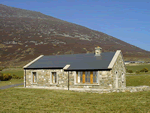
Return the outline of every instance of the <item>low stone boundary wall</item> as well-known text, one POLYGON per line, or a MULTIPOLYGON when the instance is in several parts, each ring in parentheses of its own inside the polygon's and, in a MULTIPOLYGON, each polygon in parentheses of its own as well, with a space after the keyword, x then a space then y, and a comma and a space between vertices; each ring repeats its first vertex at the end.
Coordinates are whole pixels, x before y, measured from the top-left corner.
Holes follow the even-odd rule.
MULTIPOLYGON (((128 87, 124 88, 112 89, 99 89, 85 88, 69 88, 69 90, 77 92, 82 92, 97 93, 101 93, 99 94, 104 93, 119 92, 135 92, 146 91, 150 91, 150 86, 137 86, 135 87, 128 87)), ((62 90, 68 90, 68 88, 54 87, 47 87, 37 86, 39 87, 35 86, 33 87, 26 87, 27 88, 43 89, 47 89, 62 90)), ((23 87, 19 87, 22 88, 25 88, 23 87)), ((20 88, 18 87, 16 87, 16 88, 20 88)))
POLYGON ((84 92, 97 93, 101 93, 99 94, 104 93, 118 92, 135 92, 146 91, 150 91, 150 87, 148 86, 139 86, 137 87, 128 87, 124 88, 112 89, 91 89, 77 90, 72 90, 75 91, 84 92))

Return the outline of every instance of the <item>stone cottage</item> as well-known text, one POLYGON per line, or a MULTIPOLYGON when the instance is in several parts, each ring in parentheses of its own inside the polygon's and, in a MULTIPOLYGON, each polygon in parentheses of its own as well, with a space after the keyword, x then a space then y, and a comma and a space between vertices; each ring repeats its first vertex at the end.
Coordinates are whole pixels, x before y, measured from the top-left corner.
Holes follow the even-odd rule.
POLYGON ((126 86, 126 71, 124 62, 121 50, 117 50, 116 52, 102 52, 102 48, 98 47, 95 48, 95 53, 78 54, 62 55, 57 55, 47 56, 41 55, 37 58, 29 63, 23 67, 24 69, 24 87, 44 87, 63 88, 61 89, 68 88, 83 88, 104 89, 125 88, 126 86))

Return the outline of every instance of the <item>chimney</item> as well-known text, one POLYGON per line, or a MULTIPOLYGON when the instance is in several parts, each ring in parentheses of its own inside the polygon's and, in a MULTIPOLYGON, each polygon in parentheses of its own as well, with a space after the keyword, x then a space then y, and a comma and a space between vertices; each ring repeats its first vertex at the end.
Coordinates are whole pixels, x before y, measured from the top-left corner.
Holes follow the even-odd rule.
POLYGON ((100 56, 102 52, 102 48, 98 46, 96 47, 95 48, 95 56, 100 56))

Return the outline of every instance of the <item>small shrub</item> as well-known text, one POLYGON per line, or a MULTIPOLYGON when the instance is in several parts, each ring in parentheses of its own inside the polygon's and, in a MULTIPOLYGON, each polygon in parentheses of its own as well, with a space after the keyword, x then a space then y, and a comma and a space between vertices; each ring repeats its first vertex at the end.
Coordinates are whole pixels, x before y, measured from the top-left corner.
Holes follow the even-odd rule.
POLYGON ((1 73, 0 76, 0 80, 3 81, 7 81, 11 79, 13 77, 9 74, 5 74, 1 73))
POLYGON ((146 68, 142 68, 144 69, 140 70, 140 72, 148 72, 148 69, 146 68))
POLYGON ((131 70, 127 70, 128 73, 133 73, 133 71, 131 70))
POLYGON ((14 73, 12 77, 14 79, 20 79, 22 78, 16 75, 14 73))
POLYGON ((2 82, 3 78, 3 73, 0 73, 0 79, 2 82))
POLYGON ((136 71, 136 74, 139 74, 140 72, 141 71, 136 71))

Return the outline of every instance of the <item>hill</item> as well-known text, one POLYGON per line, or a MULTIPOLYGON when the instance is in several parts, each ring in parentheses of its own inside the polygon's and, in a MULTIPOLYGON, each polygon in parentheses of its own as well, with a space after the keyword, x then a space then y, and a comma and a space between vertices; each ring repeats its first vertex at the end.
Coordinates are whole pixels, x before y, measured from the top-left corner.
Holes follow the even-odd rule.
POLYGON ((111 51, 122 50, 124 56, 126 60, 143 60, 143 59, 147 60, 150 56, 150 52, 137 47, 133 45, 127 43, 116 38, 106 34, 98 31, 92 30, 83 26, 67 22, 50 16, 45 15, 39 12, 26 10, 7 6, 0 4, 0 61, 2 65, 15 65, 23 65, 27 62, 42 54, 45 55, 68 54, 83 53, 94 52, 94 48, 97 46, 101 46, 103 49, 103 51, 111 51))

